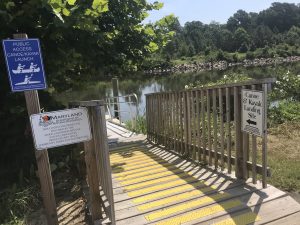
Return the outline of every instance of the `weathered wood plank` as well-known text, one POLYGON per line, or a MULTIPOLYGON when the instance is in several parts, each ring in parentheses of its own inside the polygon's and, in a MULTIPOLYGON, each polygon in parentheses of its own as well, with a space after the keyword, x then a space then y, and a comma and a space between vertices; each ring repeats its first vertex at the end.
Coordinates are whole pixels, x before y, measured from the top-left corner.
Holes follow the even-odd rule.
POLYGON ((196 107, 196 119, 195 119, 197 124, 196 125, 196 142, 195 142, 198 147, 197 156, 199 157, 197 158, 198 162, 202 162, 201 161, 203 157, 203 156, 200 150, 201 150, 200 145, 201 147, 201 139, 200 132, 201 134, 200 127, 201 116, 200 113, 200 103, 199 99, 200 99, 199 93, 201 92, 197 91, 196 92, 196 103, 195 101, 196 107))
POLYGON ((184 154, 184 147, 185 149, 184 142, 184 130, 185 122, 182 121, 185 121, 185 113, 183 111, 184 100, 184 96, 183 93, 179 93, 179 97, 180 115, 179 117, 180 121, 180 149, 181 149, 180 153, 183 154, 184 154))
POLYGON ((206 151, 203 150, 204 149, 206 149, 206 132, 205 115, 205 103, 204 94, 205 94, 203 90, 201 90, 201 121, 202 119, 201 123, 202 139, 202 145, 198 147, 202 147, 202 149, 203 161, 205 163, 207 162, 206 151))
POLYGON ((187 101, 188 97, 187 99, 188 94, 187 92, 183 92, 183 104, 184 120, 184 155, 188 155, 188 126, 189 128, 188 121, 189 121, 188 118, 188 105, 187 101))
POLYGON ((192 151, 191 153, 192 149, 190 147, 192 143, 192 131, 191 126, 192 128, 191 107, 191 93, 193 92, 187 91, 187 120, 188 118, 187 126, 188 124, 187 128, 188 138, 187 144, 188 142, 188 156, 191 157, 192 157, 192 151))
MULTIPOLYGON (((244 185, 240 182, 235 182, 228 180, 225 178, 220 178, 216 184, 216 188, 219 184, 220 189, 211 188, 211 190, 203 193, 200 189, 195 189, 191 191, 187 192, 180 193, 176 195, 169 197, 146 203, 147 204, 141 204, 137 206, 133 205, 130 207, 119 210, 117 216, 117 220, 121 220, 128 219, 134 216, 138 220, 138 216, 139 217, 155 213, 156 212, 161 212, 162 207, 165 211, 166 210, 173 207, 178 207, 178 205, 187 204, 190 202, 199 201, 199 202, 204 201, 204 203, 198 206, 203 207, 208 206, 212 204, 221 202, 246 195, 248 196, 258 190, 253 187, 244 185), (221 190, 222 194, 219 193, 221 190)), ((210 178, 207 182, 211 184, 216 177, 210 178)), ((177 216, 173 214, 172 216, 177 216)), ((154 220, 153 222, 159 220, 154 220)))
POLYGON ((230 161, 231 157, 231 122, 231 113, 230 96, 230 90, 227 86, 226 91, 226 121, 227 141, 227 147, 226 145, 227 151, 227 156, 228 154, 227 161, 227 169, 229 174, 231 174, 231 172, 232 166, 230 161))
POLYGON ((238 87, 234 87, 234 114, 235 134, 235 160, 236 158, 235 165, 235 173, 237 177, 237 178, 242 179, 243 177, 243 168, 242 163, 243 161, 242 142, 241 125, 241 101, 240 90, 238 87))
POLYGON ((208 152, 209 160, 209 164, 211 167, 212 163, 212 149, 211 132, 211 112, 210 114, 211 106, 211 99, 210 90, 207 90, 206 94, 207 100, 207 126, 208 146, 209 154, 208 152))
POLYGON ((219 107, 220 129, 220 143, 221 161, 221 169, 224 170, 224 120, 223 103, 223 91, 220 87, 219 90, 219 107))
MULTIPOLYGON (((257 182, 257 178, 256 167, 255 169, 257 162, 257 139, 255 135, 252 135, 252 175, 253 183, 256 184, 257 182)), ((252 85, 251 88, 253 90, 255 90, 256 86, 257 85, 252 85)))
POLYGON ((268 106, 267 101, 268 88, 268 84, 263 84, 263 87, 262 87, 264 95, 264 107, 262 108, 266 109, 264 111, 263 119, 264 117, 263 125, 264 135, 263 133, 262 150, 262 166, 263 170, 262 179, 262 184, 264 188, 267 186, 267 120, 267 110, 268 106))
POLYGON ((273 221, 267 224, 272 225, 299 225, 300 217, 300 211, 295 213, 294 213, 286 216, 277 220, 273 221))
POLYGON ((193 144, 191 159, 192 157, 192 160, 196 161, 196 131, 196 123, 195 110, 195 93, 193 90, 191 93, 191 134, 191 144, 193 144))
MULTIPOLYGON (((233 219, 234 221, 238 221, 237 216, 241 216, 246 214, 252 212, 258 215, 255 222, 249 223, 248 224, 258 225, 263 224, 287 224, 289 225, 294 224, 299 224, 299 220, 295 223, 290 220, 286 220, 293 223, 276 223, 282 219, 288 215, 292 214, 299 212, 299 204, 295 203, 289 196, 280 196, 278 190, 274 190, 270 191, 268 197, 262 198, 264 197, 260 197, 255 196, 248 200, 247 204, 248 208, 247 207, 241 210, 231 211, 230 209, 227 214, 217 218, 216 217, 202 224, 206 225, 211 224, 216 224, 219 222, 225 222, 229 219, 233 219), (255 200, 256 198, 258 201, 254 203, 249 203, 255 200)), ((267 196, 267 192, 261 192, 266 194, 267 196)), ((296 218, 300 216, 296 214, 296 218)), ((186 223, 189 224, 194 224, 192 223, 186 223)))
MULTIPOLYGON (((243 169, 243 178, 246 179, 248 178, 247 161, 248 161, 249 142, 249 137, 248 133, 244 132, 242 132, 243 139, 242 143, 243 159, 242 163, 243 169)), ((245 89, 246 87, 247 86, 242 86, 242 89, 245 89)))
POLYGON ((218 167, 218 155, 217 157, 218 149, 218 135, 217 130, 218 132, 217 115, 217 101, 216 97, 217 93, 216 94, 217 90, 215 89, 213 89, 213 141, 214 159, 214 166, 216 170, 218 167))
POLYGON ((86 167, 88 180, 89 189, 89 193, 91 206, 91 213, 93 221, 97 220, 102 218, 101 207, 101 200, 99 186, 98 174, 97 172, 96 159, 94 149, 94 143, 93 139, 87 142, 84 142, 85 156, 86 167))

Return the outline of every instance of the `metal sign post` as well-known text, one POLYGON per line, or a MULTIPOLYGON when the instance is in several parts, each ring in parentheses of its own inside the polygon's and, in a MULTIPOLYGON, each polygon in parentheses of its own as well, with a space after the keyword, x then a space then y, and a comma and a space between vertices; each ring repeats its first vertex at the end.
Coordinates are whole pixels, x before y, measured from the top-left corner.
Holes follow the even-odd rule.
MULTIPOLYGON (((7 40, 3 41, 4 50, 12 91, 24 91, 28 115, 40 113, 40 104, 37 89, 46 89, 46 85, 42 60, 39 48, 39 42, 35 39, 27 41, 27 34, 13 34, 14 40, 7 40)), ((47 149, 40 151, 34 150, 37 162, 38 171, 41 187, 41 193, 47 217, 48 225, 58 225, 58 218, 56 208, 56 204, 52 179, 48 154, 47 149)))

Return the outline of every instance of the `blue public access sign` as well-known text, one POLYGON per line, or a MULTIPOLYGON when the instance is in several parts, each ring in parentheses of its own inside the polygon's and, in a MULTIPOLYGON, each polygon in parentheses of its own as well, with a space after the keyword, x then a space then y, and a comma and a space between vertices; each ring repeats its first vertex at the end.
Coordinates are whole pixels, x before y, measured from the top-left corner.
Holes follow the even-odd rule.
POLYGON ((46 83, 44 70, 39 40, 37 39, 13 39, 11 40, 3 40, 3 46, 7 67, 11 88, 13 92, 32 90, 44 89, 47 87, 46 83))

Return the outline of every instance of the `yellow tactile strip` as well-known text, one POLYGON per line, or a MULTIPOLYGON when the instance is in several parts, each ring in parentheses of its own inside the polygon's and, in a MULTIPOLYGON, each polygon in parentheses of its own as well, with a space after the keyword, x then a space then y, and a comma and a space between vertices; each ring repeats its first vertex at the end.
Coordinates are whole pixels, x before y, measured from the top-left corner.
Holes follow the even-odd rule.
POLYGON ((123 181, 122 180, 121 185, 128 185, 137 183, 151 180, 153 179, 162 177, 170 175, 174 175, 176 173, 180 174, 181 173, 185 173, 181 171, 183 170, 177 169, 176 170, 170 171, 166 171, 159 173, 148 175, 143 177, 139 177, 134 179, 123 181))
POLYGON ((117 180, 121 181, 130 180, 132 179, 144 177, 144 176, 156 174, 167 171, 175 172, 179 172, 181 171, 180 169, 173 166, 171 167, 165 167, 161 166, 161 167, 154 169, 146 171, 134 173, 134 174, 127 175, 121 176, 116 177, 117 180))
POLYGON ((164 160, 154 160, 156 161, 151 160, 147 162, 141 162, 139 165, 138 163, 131 165, 133 164, 128 164, 116 163, 112 164, 112 167, 113 173, 117 173, 121 172, 128 171, 141 168, 144 168, 151 165, 163 165, 168 163, 164 160), (118 168, 119 166, 121 168, 118 168), (116 166, 117 168, 115 168, 116 166))
POLYGON ((219 212, 233 208, 243 205, 242 204, 239 200, 233 200, 231 201, 230 201, 222 203, 212 206, 197 210, 192 211, 179 216, 174 217, 170 219, 162 221, 157 223, 157 225, 179 225, 193 220, 202 218, 219 212))
MULTIPOLYGON (((147 210, 156 209, 156 210, 144 215, 147 221, 152 222, 156 220, 161 220, 156 225, 173 225, 185 223, 196 219, 200 219, 204 217, 242 205, 240 201, 236 199, 218 203, 221 199, 223 201, 232 197, 231 195, 223 192, 213 194, 206 196, 203 195, 210 192, 216 191, 216 187, 212 185, 210 187, 207 182, 199 180, 191 176, 191 174, 186 172, 155 155, 151 153, 147 153, 144 149, 140 151, 137 147, 133 149, 128 154, 121 151, 110 157, 113 164, 117 164, 118 168, 113 168, 114 176, 122 185, 127 185, 123 187, 127 192, 128 196, 133 198, 132 201, 141 205, 137 206, 137 209, 142 212, 147 210), (157 209, 161 206, 165 208, 161 210, 157 209), (188 201, 183 201, 186 199, 192 199, 188 201), (199 198, 194 198, 199 194, 199 198), (173 205, 168 207, 168 203, 173 205), (178 216, 178 212, 183 214, 178 216), (167 218, 163 220, 160 219, 167 218)), ((260 218, 254 213, 250 212, 217 222, 216 225, 245 225, 259 220, 260 218)))
MULTIPOLYGON (((139 203, 146 202, 151 200, 155 200, 159 198, 167 196, 173 194, 178 194, 182 191, 186 191, 195 189, 197 186, 197 190, 202 193, 205 193, 210 192, 215 190, 215 187, 211 186, 202 187, 206 184, 202 183, 200 185, 196 186, 197 185, 188 184, 173 188, 167 190, 161 191, 136 198, 132 200, 135 203, 139 203)), ((199 182, 201 182, 200 180, 199 182)))
POLYGON ((172 175, 165 177, 152 180, 143 182, 141 183, 131 185, 127 186, 124 187, 125 190, 128 191, 137 189, 142 188, 146 186, 158 184, 162 184, 161 183, 170 181, 175 180, 181 178, 183 179, 189 177, 190 175, 186 173, 181 173, 183 174, 178 174, 172 175))
MULTIPOLYGON (((140 172, 149 171, 149 170, 161 168, 162 166, 161 164, 157 164, 155 165, 151 165, 146 167, 144 166, 137 169, 123 172, 115 173, 115 175, 113 176, 118 177, 125 176, 138 173, 140 172)), ((175 166, 171 164, 170 164, 165 164, 164 167, 169 168, 171 168, 175 166)))
POLYGON ((191 201, 186 202, 184 203, 178 204, 172 207, 169 207, 157 212, 151 213, 144 217, 149 221, 151 221, 162 217, 167 216, 184 211, 195 207, 210 203, 214 202, 218 200, 224 199, 229 197, 231 195, 224 193, 217 193, 219 194, 212 195, 208 197, 205 197, 191 201))
MULTIPOLYGON (((195 178, 191 177, 189 177, 185 179, 177 179, 179 180, 172 181, 158 185, 153 186, 141 189, 134 191, 128 192, 128 194, 130 197, 141 196, 139 195, 150 193, 154 191, 157 191, 173 187, 179 185, 186 184, 189 182, 195 181, 195 178)), ((205 183, 202 181, 198 181, 196 185, 200 185, 205 183)))

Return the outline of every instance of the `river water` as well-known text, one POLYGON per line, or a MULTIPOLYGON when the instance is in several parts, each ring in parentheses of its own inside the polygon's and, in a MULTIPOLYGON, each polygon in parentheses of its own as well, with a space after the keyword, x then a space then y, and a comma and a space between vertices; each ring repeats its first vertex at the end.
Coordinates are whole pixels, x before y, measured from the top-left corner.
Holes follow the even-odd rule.
MULTIPOLYGON (((296 63, 292 63, 265 67, 250 67, 246 68, 242 67, 237 67, 222 71, 207 71, 177 74, 155 76, 150 78, 142 75, 136 75, 134 79, 128 78, 119 80, 119 95, 122 96, 134 93, 138 96, 138 101, 135 105, 137 106, 139 115, 144 115, 145 111, 145 94, 166 91, 175 91, 184 89, 186 85, 198 83, 204 84, 211 81, 216 81, 226 75, 234 73, 246 75, 255 79, 275 77, 280 74, 286 73, 288 71, 292 72, 296 74, 300 74, 300 62, 296 63)), ((67 92, 56 94, 53 95, 57 100, 66 105, 70 101, 88 100, 97 99, 103 99, 107 97, 112 97, 112 86, 110 81, 101 81, 89 84, 82 88, 75 90, 71 90, 67 92)), ((129 104, 121 104, 121 116, 122 120, 127 120, 130 118, 129 111, 129 104)), ((120 97, 119 101, 124 102, 128 101, 128 99, 120 97)), ((135 107, 131 110, 135 113, 135 107)))

